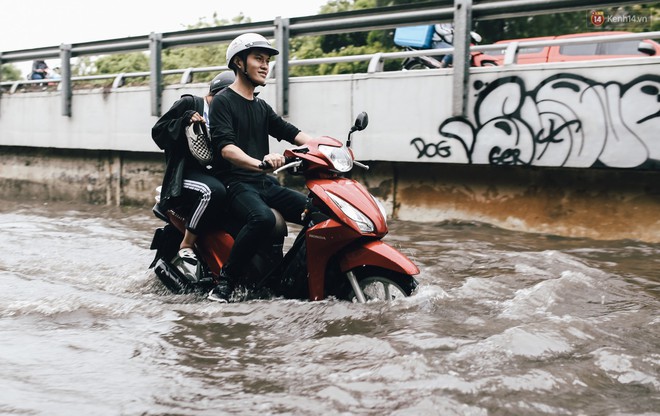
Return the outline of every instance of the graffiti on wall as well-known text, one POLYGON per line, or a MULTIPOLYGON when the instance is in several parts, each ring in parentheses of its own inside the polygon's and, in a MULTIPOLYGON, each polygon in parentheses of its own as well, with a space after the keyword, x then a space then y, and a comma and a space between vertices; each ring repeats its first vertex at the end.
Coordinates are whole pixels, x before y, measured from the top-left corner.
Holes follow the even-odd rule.
POLYGON ((561 73, 547 78, 531 89, 520 76, 500 78, 488 84, 477 81, 473 85, 477 92, 472 120, 456 117, 443 121, 439 128, 441 141, 428 142, 421 138, 415 138, 410 143, 417 153, 417 159, 430 158, 454 162, 501 165, 524 165, 566 167, 582 167, 603 166, 615 168, 633 168, 660 161, 660 76, 651 74, 640 76, 625 84, 614 82, 600 83, 576 74, 561 73))

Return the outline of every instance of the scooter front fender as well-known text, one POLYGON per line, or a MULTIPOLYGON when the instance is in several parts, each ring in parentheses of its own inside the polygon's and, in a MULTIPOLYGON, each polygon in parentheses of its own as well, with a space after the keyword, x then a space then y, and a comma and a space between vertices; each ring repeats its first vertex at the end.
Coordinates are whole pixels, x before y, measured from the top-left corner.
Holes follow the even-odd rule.
POLYGON ((344 250, 344 253, 340 260, 340 271, 346 272, 355 268, 366 265, 375 266, 401 273, 408 275, 416 275, 420 272, 418 267, 407 257, 396 249, 385 243, 378 240, 351 246, 344 250))

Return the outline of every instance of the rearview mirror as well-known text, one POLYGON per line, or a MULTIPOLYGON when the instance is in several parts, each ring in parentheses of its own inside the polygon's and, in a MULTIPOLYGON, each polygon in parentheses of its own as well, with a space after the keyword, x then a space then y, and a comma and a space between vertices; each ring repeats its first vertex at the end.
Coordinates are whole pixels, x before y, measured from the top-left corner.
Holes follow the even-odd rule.
POLYGON ((361 112, 357 117, 355 121, 353 131, 357 130, 358 131, 364 130, 367 127, 368 123, 368 114, 365 112, 361 112))
POLYGON ((640 41, 640 42, 638 46, 638 51, 647 55, 652 56, 656 54, 656 51, 652 44, 646 41, 640 41))

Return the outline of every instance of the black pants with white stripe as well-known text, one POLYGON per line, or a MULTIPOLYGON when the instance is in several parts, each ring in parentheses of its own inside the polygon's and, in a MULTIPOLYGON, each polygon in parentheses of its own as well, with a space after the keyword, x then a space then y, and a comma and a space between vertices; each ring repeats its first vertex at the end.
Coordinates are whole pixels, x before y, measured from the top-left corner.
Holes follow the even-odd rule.
POLYGON ((190 206, 190 210, 187 216, 186 228, 194 234, 199 234, 200 229, 209 224, 215 223, 218 217, 222 215, 222 211, 225 207, 226 199, 226 188, 217 178, 199 171, 187 171, 184 176, 183 187, 183 198, 187 203, 184 205, 190 206))

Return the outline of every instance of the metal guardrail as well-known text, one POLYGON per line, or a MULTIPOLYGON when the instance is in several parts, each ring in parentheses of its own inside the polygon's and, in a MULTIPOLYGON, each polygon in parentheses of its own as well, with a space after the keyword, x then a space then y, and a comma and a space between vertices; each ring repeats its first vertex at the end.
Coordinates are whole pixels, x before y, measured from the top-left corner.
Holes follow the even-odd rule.
MULTIPOLYGON (((595 42, 603 43, 632 40, 660 39, 660 31, 611 35, 607 36, 586 36, 578 38, 531 41, 510 42, 506 43, 474 46, 470 47, 470 52, 498 52, 503 51, 505 65, 515 64, 518 51, 525 48, 587 44, 595 42)), ((299 66, 344 63, 349 62, 369 62, 367 73, 383 72, 384 61, 431 55, 442 55, 454 53, 455 48, 445 48, 380 53, 294 60, 288 62, 289 66, 299 66)), ((150 72, 132 72, 126 73, 71 77, 72 81, 76 82, 113 79, 112 89, 122 88, 125 84, 125 80, 131 78, 141 78, 150 76, 150 72)), ((166 70, 161 71, 163 75, 180 75, 179 84, 188 84, 193 82, 195 73, 218 72, 228 70, 227 65, 166 70)), ((9 93, 15 93, 21 85, 47 84, 59 84, 61 80, 57 79, 47 79, 45 80, 20 80, 8 82, 0 82, 0 86, 11 86, 9 93)), ((273 60, 268 78, 273 79, 277 62, 273 60)))
MULTIPOLYGON (((379 8, 296 18, 277 18, 273 21, 269 21, 163 33, 154 33, 150 35, 5 52, 0 52, 0 64, 37 59, 60 58, 62 72, 59 88, 62 92, 62 115, 71 116, 72 81, 78 81, 85 77, 71 77, 70 63, 71 57, 150 50, 150 73, 107 75, 115 80, 112 84, 119 86, 127 76, 150 76, 152 115, 159 116, 161 111, 162 76, 180 71, 162 71, 161 56, 163 48, 169 48, 228 42, 240 34, 247 32, 256 32, 268 37, 275 37, 277 46, 281 53, 278 57, 280 62, 274 69, 277 88, 276 112, 284 115, 288 114, 288 66, 298 65, 370 60, 369 70, 377 71, 382 59, 394 59, 428 54, 454 52, 454 83, 453 106, 455 115, 465 114, 466 93, 469 77, 469 50, 481 50, 487 46, 469 47, 469 35, 473 19, 482 20, 581 10, 597 7, 619 6, 628 4, 655 3, 650 0, 480 0, 443 0, 420 4, 379 8), (454 21, 454 48, 450 49, 385 53, 374 55, 361 55, 352 57, 322 58, 310 60, 289 60, 288 41, 290 37, 306 35, 319 35, 393 28, 401 26, 438 23, 454 21)), ((219 70, 226 68, 221 66, 210 69, 219 70)), ((187 69, 189 74, 199 70, 187 69)))
MULTIPOLYGON (((104 80, 112 79, 112 89, 120 88, 124 86, 128 78, 140 78, 149 77, 151 72, 142 72, 136 72, 112 74, 106 74, 72 77, 71 82, 78 82, 104 80)), ((188 84, 193 82, 193 75, 197 73, 218 72, 230 69, 225 65, 221 66, 201 67, 166 70, 161 71, 164 76, 169 75, 181 75, 179 84, 188 84)), ((0 82, 0 87, 9 86, 9 93, 14 94, 21 85, 38 85, 47 84, 58 85, 57 89, 61 91, 61 85, 62 79, 55 79, 48 78, 36 80, 21 80, 0 82)))

